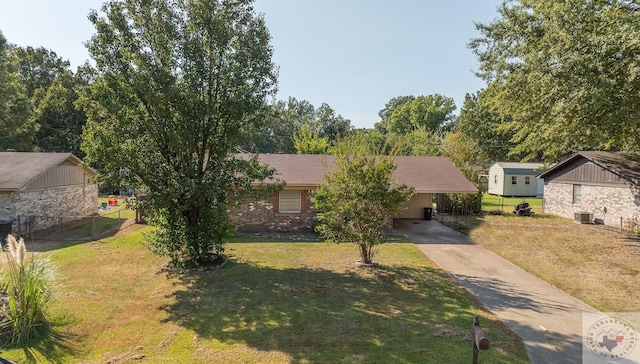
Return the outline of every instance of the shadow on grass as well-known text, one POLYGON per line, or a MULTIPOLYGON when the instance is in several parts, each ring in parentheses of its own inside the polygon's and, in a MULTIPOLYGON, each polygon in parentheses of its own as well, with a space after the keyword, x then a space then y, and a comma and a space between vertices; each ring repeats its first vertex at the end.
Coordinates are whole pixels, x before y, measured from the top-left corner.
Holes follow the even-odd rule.
MULTIPOLYGON (((167 319, 194 331, 199 337, 217 340, 230 345, 241 343, 263 352, 274 351, 289 354, 292 363, 310 362, 467 362, 471 356, 469 330, 475 303, 461 287, 454 284, 444 272, 427 267, 379 267, 375 269, 356 269, 342 273, 321 269, 295 268, 277 269, 244 262, 230 262, 224 269, 213 272, 190 272, 178 275, 188 289, 173 293, 174 303, 163 308, 169 315, 167 319)), ((495 351, 491 363, 514 363, 513 353, 501 354, 495 351)))
POLYGON ((20 346, 8 346, 3 349, 18 349, 23 351, 26 363, 40 363, 44 362, 51 363, 63 363, 67 361, 70 355, 74 354, 74 349, 69 345, 76 339, 71 335, 60 332, 56 327, 62 325, 55 322, 50 331, 40 338, 34 339, 20 346))
MULTIPOLYGON (((578 327, 573 327, 573 332, 581 332, 581 311, 576 311, 576 306, 570 306, 563 302, 557 301, 550 296, 539 295, 535 297, 527 291, 506 281, 499 279, 457 274, 453 274, 453 278, 472 292, 482 302, 496 312, 501 312, 513 310, 520 310, 521 314, 526 316, 537 315, 549 317, 565 326, 572 322, 569 316, 578 321, 578 327)), ((540 362, 582 363, 582 335, 570 335, 551 330, 547 331, 538 326, 530 326, 525 324, 525 320, 506 320, 506 324, 527 343, 527 348, 531 357, 540 362)))

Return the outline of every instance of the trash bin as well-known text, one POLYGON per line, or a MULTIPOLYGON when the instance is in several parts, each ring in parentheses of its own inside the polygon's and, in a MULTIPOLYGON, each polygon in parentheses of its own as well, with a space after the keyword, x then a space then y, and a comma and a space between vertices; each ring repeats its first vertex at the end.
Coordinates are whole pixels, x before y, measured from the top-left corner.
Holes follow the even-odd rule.
POLYGON ((4 240, 7 236, 7 235, 11 234, 12 230, 12 221, 6 221, 0 220, 0 240, 4 241, 4 240))
POLYGON ((433 209, 432 207, 425 207, 424 210, 424 220, 430 220, 432 219, 432 215, 433 209))

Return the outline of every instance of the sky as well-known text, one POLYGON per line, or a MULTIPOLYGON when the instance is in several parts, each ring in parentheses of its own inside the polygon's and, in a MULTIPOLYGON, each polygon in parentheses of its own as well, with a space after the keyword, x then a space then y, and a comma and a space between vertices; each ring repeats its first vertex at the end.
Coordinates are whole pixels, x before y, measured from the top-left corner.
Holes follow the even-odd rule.
MULTIPOLYGON (((263 13, 272 38, 271 43, 274 49, 273 61, 279 68, 278 99, 286 100, 290 97, 308 101, 317 108, 324 102, 358 128, 371 128, 379 119, 378 113, 392 97, 440 94, 454 99, 458 114, 466 93, 474 93, 486 86, 474 73, 478 68, 477 59, 467 46, 471 39, 480 35, 473 22, 488 23, 498 17, 497 9, 502 0, 467 0, 457 1, 435 0, 256 0, 254 6, 257 12, 263 13)), ((90 58, 84 44, 95 31, 87 16, 91 9, 99 10, 103 0, 0 0, 0 30, 8 41, 19 46, 44 47, 53 51, 60 57, 69 60, 73 69, 90 58)))

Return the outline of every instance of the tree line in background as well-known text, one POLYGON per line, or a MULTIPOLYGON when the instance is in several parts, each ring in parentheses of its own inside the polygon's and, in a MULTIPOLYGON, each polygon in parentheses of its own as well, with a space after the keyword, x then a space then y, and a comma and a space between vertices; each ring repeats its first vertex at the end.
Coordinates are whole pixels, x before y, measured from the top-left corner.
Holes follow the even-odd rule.
POLYGON ((446 155, 473 181, 472 167, 496 160, 542 160, 550 163, 575 150, 638 150, 640 134, 640 7, 636 0, 505 0, 499 10, 499 17, 489 24, 475 24, 481 35, 468 44, 480 62, 479 76, 487 82, 487 88, 466 96, 458 117, 453 99, 439 94, 393 97, 379 112, 380 119, 372 129, 356 129, 326 103, 317 108, 305 100, 270 101, 276 93, 277 69, 271 60, 272 50, 263 17, 254 11, 251 0, 148 1, 111 0, 89 16, 97 31, 87 45, 95 64, 85 64, 72 72, 69 63, 48 49, 12 46, 0 33, 0 150, 73 152, 100 171, 101 181, 116 187, 145 187, 151 219, 159 228, 149 240, 153 250, 199 266, 217 258, 224 250, 224 242, 232 230, 228 211, 244 199, 270 190, 267 185, 255 186, 256 181, 273 180, 273 171, 251 158, 238 157, 237 151, 260 153, 338 153, 354 145, 365 146, 364 154, 446 155))
MULTIPOLYGON (((384 153, 393 149, 402 155, 445 155, 460 166, 500 161, 542 160, 549 163, 576 150, 638 150, 640 130, 640 59, 640 7, 635 0, 598 0, 530 1, 508 0, 498 10, 500 16, 489 24, 475 24, 482 36, 471 40, 469 47, 477 55, 480 65, 477 75, 487 82, 487 88, 466 96, 458 117, 453 99, 439 94, 393 97, 379 112, 380 119, 372 129, 354 129, 350 122, 326 104, 316 107, 307 101, 294 98, 273 102, 262 126, 252 139, 240 146, 243 150, 262 153, 326 153, 339 142, 350 137, 367 140, 372 151, 384 153)), ((12 46, 0 32, 0 150, 71 152, 83 158, 84 154, 80 147, 86 115, 78 100, 82 92, 95 81, 95 70, 87 64, 72 70, 68 62, 49 49, 12 46)))

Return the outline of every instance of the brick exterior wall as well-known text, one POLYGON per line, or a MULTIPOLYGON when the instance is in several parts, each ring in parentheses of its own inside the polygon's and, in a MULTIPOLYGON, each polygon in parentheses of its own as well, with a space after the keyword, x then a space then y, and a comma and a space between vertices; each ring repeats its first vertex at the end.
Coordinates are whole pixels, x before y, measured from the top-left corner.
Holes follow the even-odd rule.
POLYGON ((581 185, 581 204, 572 204, 573 194, 573 184, 567 183, 550 182, 544 186, 543 211, 564 217, 574 219, 574 213, 583 211, 592 213, 596 222, 620 228, 621 218, 623 228, 630 230, 640 221, 640 188, 629 185, 623 186, 607 186, 581 185))
POLYGON ((60 217, 67 221, 96 214, 98 203, 98 188, 96 184, 89 184, 82 186, 65 186, 36 191, 5 193, 0 195, 0 220, 13 220, 13 230, 16 231, 18 227, 18 215, 22 224, 27 217, 35 216, 32 227, 34 230, 45 229, 58 223, 60 217))
POLYGON ((297 213, 282 213, 278 211, 279 197, 277 191, 271 201, 250 201, 235 211, 232 215, 239 230, 244 232, 257 231, 312 231, 316 224, 314 208, 310 200, 310 194, 308 190, 301 190, 301 212, 297 213))

